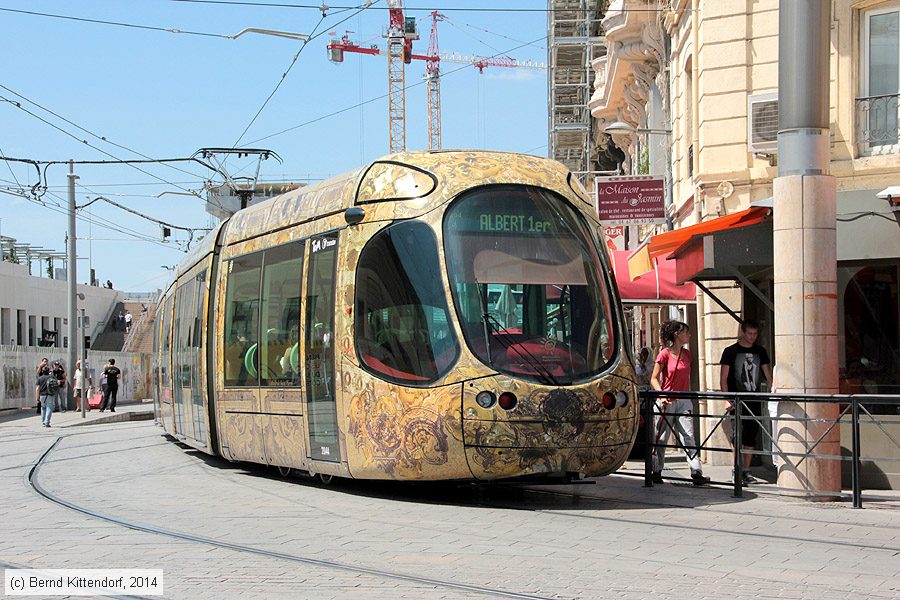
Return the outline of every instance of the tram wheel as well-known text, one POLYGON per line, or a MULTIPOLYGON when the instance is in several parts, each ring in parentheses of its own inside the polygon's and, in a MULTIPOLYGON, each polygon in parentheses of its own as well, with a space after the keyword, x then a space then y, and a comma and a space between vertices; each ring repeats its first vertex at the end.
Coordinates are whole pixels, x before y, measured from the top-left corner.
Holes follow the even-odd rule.
POLYGON ((321 482, 325 485, 329 485, 332 483, 333 477, 332 475, 328 475, 319 473, 318 476, 321 482))
POLYGON ((287 467, 277 466, 278 472, 281 477, 286 478, 290 475, 292 470, 291 467, 287 467))

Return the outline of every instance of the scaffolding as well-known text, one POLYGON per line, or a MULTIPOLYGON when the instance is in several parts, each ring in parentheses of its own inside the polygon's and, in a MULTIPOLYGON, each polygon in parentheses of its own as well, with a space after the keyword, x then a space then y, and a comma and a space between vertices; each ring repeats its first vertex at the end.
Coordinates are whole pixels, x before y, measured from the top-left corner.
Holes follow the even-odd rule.
POLYGON ((600 23, 606 0, 548 0, 548 54, 549 74, 548 78, 549 126, 548 156, 563 163, 589 188, 589 178, 595 167, 597 145, 594 139, 592 119, 588 105, 592 92, 592 60, 606 54, 605 38, 600 35, 600 23))

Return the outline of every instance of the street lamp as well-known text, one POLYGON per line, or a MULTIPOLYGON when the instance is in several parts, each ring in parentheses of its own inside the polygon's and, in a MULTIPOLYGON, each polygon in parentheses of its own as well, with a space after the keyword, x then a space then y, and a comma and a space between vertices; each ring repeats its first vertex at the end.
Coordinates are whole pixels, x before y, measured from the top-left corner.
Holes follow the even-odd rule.
MULTIPOLYGON (((612 123, 603 129, 606 134, 635 135, 635 161, 639 163, 640 157, 640 134, 660 134, 671 135, 672 129, 660 129, 635 127, 628 123, 621 121, 617 121, 612 123)), ((671 144, 666 144, 666 163, 665 167, 666 189, 665 201, 666 213, 666 227, 670 232, 673 228, 673 224, 672 219, 669 213, 669 209, 672 202, 673 188, 671 157, 671 144)), ((634 164, 632 162, 630 170, 632 175, 636 174, 634 164)))
MULTIPOLYGON (((635 135, 635 162, 640 162, 640 135, 634 134, 672 134, 672 129, 659 129, 635 127, 628 123, 621 121, 617 121, 604 128, 604 132, 611 135, 615 134, 624 135, 635 135)), ((637 173, 633 162, 630 169, 632 175, 637 173)), ((667 160, 667 173, 669 168, 667 160)))

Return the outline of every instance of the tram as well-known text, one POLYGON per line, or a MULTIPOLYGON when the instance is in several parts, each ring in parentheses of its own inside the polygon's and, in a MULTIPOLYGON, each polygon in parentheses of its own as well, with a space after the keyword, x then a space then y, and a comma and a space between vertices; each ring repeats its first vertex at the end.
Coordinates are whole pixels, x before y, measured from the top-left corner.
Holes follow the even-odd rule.
POLYGON ((539 475, 577 477, 609 474, 623 464, 635 440, 639 417, 635 373, 626 345, 621 305, 591 200, 577 181, 561 163, 532 156, 496 152, 442 151, 393 154, 353 172, 289 192, 238 212, 205 237, 176 268, 176 278, 159 300, 154 344, 155 420, 173 438, 209 454, 327 477, 406 480, 487 480, 539 475))

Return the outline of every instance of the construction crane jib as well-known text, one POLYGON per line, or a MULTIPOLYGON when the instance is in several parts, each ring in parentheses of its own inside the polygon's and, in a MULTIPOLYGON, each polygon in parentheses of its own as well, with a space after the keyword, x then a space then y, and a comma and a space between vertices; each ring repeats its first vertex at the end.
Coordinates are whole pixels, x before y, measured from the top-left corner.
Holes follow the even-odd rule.
POLYGON ((414 60, 426 61, 426 82, 428 107, 428 146, 430 150, 442 149, 441 118, 440 62, 470 64, 482 72, 487 67, 504 67, 546 70, 546 63, 519 60, 506 56, 482 56, 440 52, 438 45, 437 23, 446 20, 446 16, 437 11, 431 12, 432 24, 427 54, 412 54, 412 41, 419 39, 414 17, 403 17, 401 0, 389 1, 390 15, 389 29, 384 36, 388 41, 388 50, 384 51, 376 45, 364 47, 352 42, 346 33, 338 40, 333 38, 327 46, 328 59, 336 63, 343 63, 345 52, 363 54, 387 56, 389 81, 389 131, 390 153, 406 150, 405 121, 405 65, 414 60))

